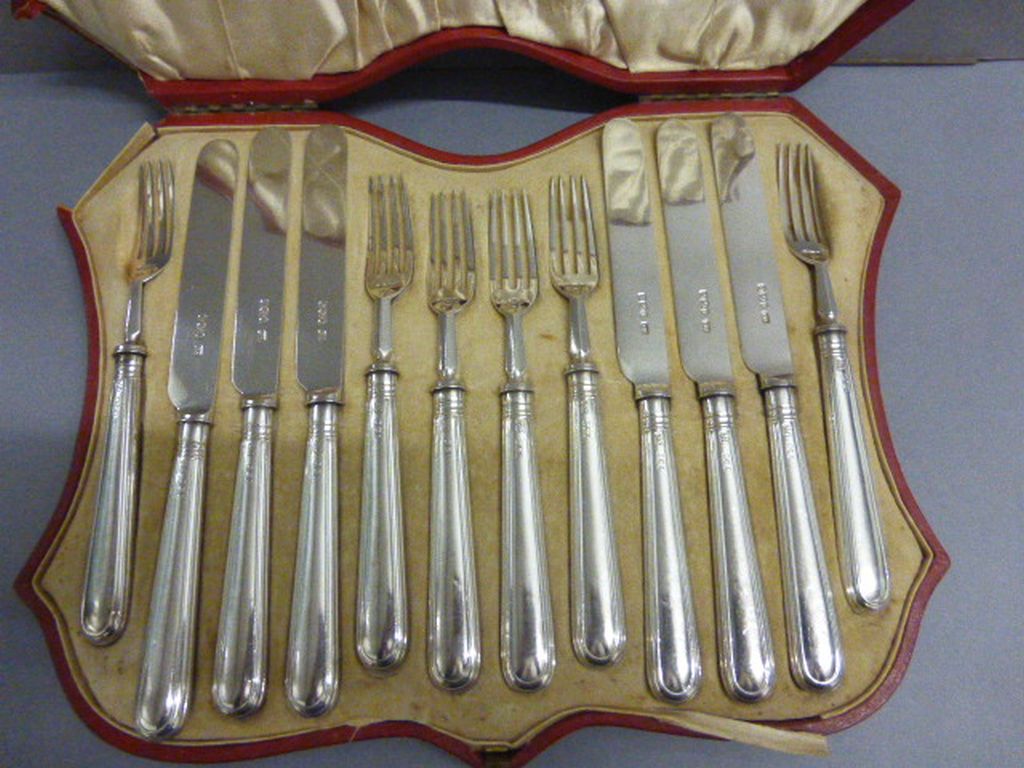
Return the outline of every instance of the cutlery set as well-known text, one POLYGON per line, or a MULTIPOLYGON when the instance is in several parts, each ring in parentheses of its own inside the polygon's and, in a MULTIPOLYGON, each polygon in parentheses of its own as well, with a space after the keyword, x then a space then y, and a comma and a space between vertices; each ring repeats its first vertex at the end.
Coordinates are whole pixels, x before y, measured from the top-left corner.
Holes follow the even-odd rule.
MULTIPOLYGON (((776 686, 775 655, 739 445, 735 379, 718 254, 724 248, 742 359, 761 389, 771 463, 790 673, 806 690, 832 690, 844 677, 844 653, 805 450, 767 193, 751 130, 736 114, 703 125, 669 118, 656 129, 653 164, 640 125, 620 117, 602 128, 603 184, 616 344, 621 373, 632 383, 639 423, 646 679, 652 695, 673 703, 694 698, 704 677, 684 531, 682 498, 674 446, 666 299, 662 291, 662 249, 666 251, 680 359, 695 387, 703 418, 719 673, 725 692, 738 702, 762 701, 776 686)), ((236 144, 222 138, 205 144, 196 162, 174 327, 168 390, 178 415, 178 434, 146 627, 135 712, 136 727, 147 738, 168 738, 183 727, 192 696, 207 455, 217 383, 236 194, 243 196, 231 370, 243 416, 214 660, 212 700, 222 713, 241 716, 260 710, 267 695, 273 445, 282 345, 289 210, 295 202, 301 215, 294 361, 308 416, 284 683, 289 705, 303 716, 321 716, 337 703, 340 680, 339 517, 340 451, 345 352, 345 262, 354 248, 345 217, 350 184, 345 129, 321 125, 305 138, 298 201, 289 200, 293 134, 276 127, 258 132, 243 167, 236 144)), ((500 667, 507 686, 524 691, 544 689, 556 673, 556 646, 540 481, 527 317, 541 290, 542 274, 530 197, 524 190, 495 189, 486 199, 486 234, 476 239, 473 201, 461 190, 430 195, 428 248, 413 242, 413 198, 400 175, 366 178, 365 289, 374 307, 366 396, 354 639, 357 658, 369 673, 387 674, 402 664, 410 643, 397 402, 400 340, 396 340, 392 308, 423 267, 428 307, 436 317, 437 347, 430 457, 427 673, 441 690, 464 691, 479 678, 483 657, 473 529, 466 413, 467 383, 460 376, 457 318, 476 299, 479 248, 485 245, 490 301, 504 323, 504 382, 500 389, 500 667)), ((572 648, 579 661, 597 667, 616 664, 625 652, 627 635, 597 364, 592 353, 587 307, 601 280, 595 204, 587 178, 552 176, 547 189, 548 277, 567 305, 566 396, 568 439, 569 598, 572 648)), ((811 151, 806 145, 779 145, 773 163, 785 243, 814 273, 816 332, 842 590, 856 611, 882 611, 890 594, 886 551, 849 353, 829 276, 830 251, 811 151)), ((114 379, 82 599, 81 629, 94 645, 115 643, 127 624, 142 442, 143 286, 166 266, 173 248, 174 183, 168 161, 140 166, 138 252, 131 268, 124 341, 114 352, 114 379)))

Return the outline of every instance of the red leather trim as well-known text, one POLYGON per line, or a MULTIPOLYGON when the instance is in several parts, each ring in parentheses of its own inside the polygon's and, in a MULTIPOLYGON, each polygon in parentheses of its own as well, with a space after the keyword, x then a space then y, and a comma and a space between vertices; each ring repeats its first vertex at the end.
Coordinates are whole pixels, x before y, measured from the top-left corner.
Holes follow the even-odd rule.
MULTIPOLYGON (((640 94, 770 93, 794 90, 831 64, 856 44, 907 6, 913 0, 869 0, 859 8, 828 38, 815 48, 785 65, 756 70, 728 71, 711 70, 634 73, 572 51, 513 37, 503 30, 489 27, 468 27, 438 31, 382 55, 358 72, 318 75, 303 81, 271 80, 266 79, 161 81, 144 74, 142 80, 148 91, 166 108, 179 108, 191 105, 299 104, 305 101, 326 102, 354 93, 414 65, 451 51, 482 48, 512 51, 561 69, 569 74, 615 91, 640 94)), ((38 0, 13 0, 33 7, 33 15, 39 14, 38 0)))
POLYGON ((45 10, 46 6, 39 0, 11 0, 12 14, 16 19, 33 19, 45 10))
MULTIPOLYGON (((924 517, 899 466, 884 409, 877 365, 875 312, 878 276, 884 242, 901 196, 896 187, 802 105, 789 98, 652 103, 625 106, 591 117, 532 145, 507 153, 489 156, 466 156, 435 150, 354 118, 328 113, 260 113, 169 117, 162 125, 176 126, 340 123, 421 155, 445 163, 483 165, 526 157, 604 123, 614 117, 721 111, 774 111, 793 115, 830 144, 879 190, 885 200, 882 218, 868 262, 863 313, 863 332, 869 386, 881 447, 904 504, 934 555, 911 606, 894 665, 880 687, 858 706, 835 718, 782 721, 772 724, 783 728, 827 734, 846 729, 876 712, 891 696, 907 671, 926 605, 935 587, 949 568, 949 557, 924 517)), ((99 338, 97 312, 91 274, 83 242, 68 208, 58 210, 77 262, 84 295, 89 339, 89 358, 86 393, 72 464, 62 497, 51 520, 16 581, 15 589, 39 620, 64 691, 77 714, 100 737, 122 750, 146 757, 177 762, 206 763, 257 758, 302 749, 387 736, 414 737, 434 744, 471 765, 484 765, 484 755, 458 739, 417 723, 394 720, 356 729, 344 727, 259 742, 208 746, 189 746, 149 742, 111 724, 95 710, 78 687, 61 642, 57 619, 31 584, 67 515, 82 473, 96 406, 99 338)), ((547 728, 512 756, 512 765, 524 764, 559 739, 587 726, 607 725, 683 735, 700 735, 650 717, 596 712, 582 712, 568 716, 547 728)))

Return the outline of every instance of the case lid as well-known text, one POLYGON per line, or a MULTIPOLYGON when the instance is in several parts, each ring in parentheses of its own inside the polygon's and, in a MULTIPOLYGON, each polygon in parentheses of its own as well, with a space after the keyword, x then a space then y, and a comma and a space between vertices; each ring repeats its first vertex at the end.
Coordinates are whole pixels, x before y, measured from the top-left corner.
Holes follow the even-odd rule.
POLYGON ((298 0, 194 0, 185 4, 160 0, 13 0, 15 14, 24 18, 46 13, 58 18, 138 70, 151 94, 167 107, 281 105, 327 101, 352 93, 411 65, 448 51, 470 48, 497 48, 518 52, 614 90, 642 94, 763 93, 795 90, 913 0, 585 0, 539 4, 533 0, 298 0))

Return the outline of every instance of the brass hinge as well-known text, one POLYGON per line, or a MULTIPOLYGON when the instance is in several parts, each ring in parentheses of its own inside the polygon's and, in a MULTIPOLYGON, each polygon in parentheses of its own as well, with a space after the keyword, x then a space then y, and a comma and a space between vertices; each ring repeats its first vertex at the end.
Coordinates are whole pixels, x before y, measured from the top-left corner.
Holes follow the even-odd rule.
POLYGON ((319 108, 318 102, 310 100, 304 100, 299 102, 280 104, 249 102, 242 102, 226 104, 190 105, 178 106, 171 108, 170 113, 184 115, 228 113, 251 113, 285 111, 311 111, 319 108))
POLYGON ((712 100, 745 99, 750 100, 759 99, 778 98, 782 93, 778 91, 769 91, 767 92, 735 93, 672 93, 642 94, 638 97, 640 102, 682 101, 701 101, 712 100))

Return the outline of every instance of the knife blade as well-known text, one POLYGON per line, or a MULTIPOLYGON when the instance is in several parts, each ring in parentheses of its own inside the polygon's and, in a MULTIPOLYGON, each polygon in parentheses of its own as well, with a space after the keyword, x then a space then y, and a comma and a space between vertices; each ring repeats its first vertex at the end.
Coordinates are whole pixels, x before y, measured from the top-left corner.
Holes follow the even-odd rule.
POLYGON ((843 651, 833 595, 823 551, 798 412, 794 374, 781 287, 763 181, 753 135, 743 118, 729 113, 713 121, 710 131, 717 187, 742 354, 747 367, 757 374, 763 396, 772 462, 772 470, 779 535, 790 665, 795 682, 807 689, 828 690, 840 685, 844 671, 843 651))
POLYGON ((267 128, 256 134, 249 151, 232 362, 232 381, 242 397, 243 418, 214 668, 213 699, 220 712, 244 716, 261 708, 265 697, 269 635, 267 621, 273 418, 278 382, 291 155, 291 142, 288 132, 280 128, 267 128))
POLYGON ((644 142, 637 124, 621 117, 611 121, 603 128, 602 149, 612 274, 615 329, 620 367, 633 384, 640 418, 646 650, 646 677, 653 695, 676 703, 694 697, 702 678, 699 646, 687 564, 670 413, 670 382, 659 264, 651 213, 644 142))
POLYGON ((337 570, 338 465, 337 432, 343 390, 347 156, 347 137, 340 126, 321 126, 309 132, 304 149, 301 248, 296 356, 298 380, 308 395, 308 433, 302 491, 285 682, 287 697, 292 708, 307 716, 318 716, 335 706, 339 682, 339 659, 337 570))
POLYGON ((190 705, 192 681, 207 448, 218 375, 224 301, 236 188, 239 176, 237 147, 228 140, 213 140, 204 146, 197 159, 172 345, 168 391, 179 417, 177 447, 167 498, 136 701, 135 719, 138 730, 149 739, 166 738, 178 732, 183 725, 190 705))
POLYGON ((721 679, 728 694, 741 701, 756 701, 769 696, 775 684, 775 662, 737 435, 732 364, 711 214, 706 197, 699 135, 682 119, 670 119, 661 125, 656 135, 659 175, 671 271, 679 352, 688 376, 696 382, 704 418, 709 507, 714 550, 716 610, 721 679))

